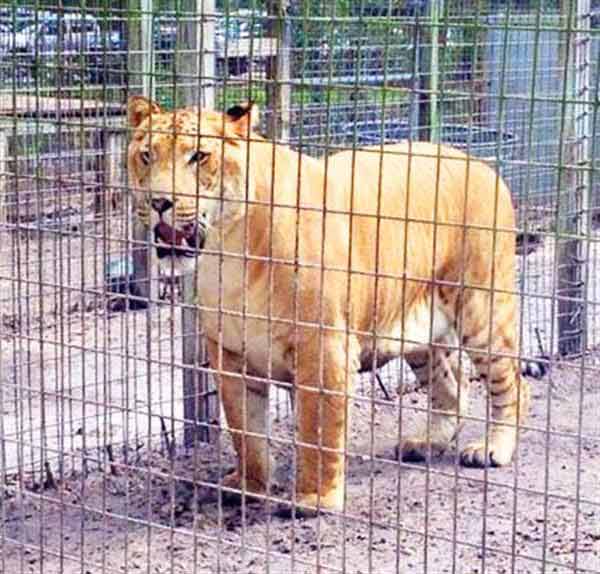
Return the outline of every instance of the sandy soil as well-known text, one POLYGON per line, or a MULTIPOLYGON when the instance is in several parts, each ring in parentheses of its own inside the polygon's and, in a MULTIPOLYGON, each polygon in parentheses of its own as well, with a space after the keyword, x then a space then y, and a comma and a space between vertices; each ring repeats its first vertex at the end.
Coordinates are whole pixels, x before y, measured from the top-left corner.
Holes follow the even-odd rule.
MULTIPOLYGON (((0 398, 2 450, 0 469, 5 481, 0 490, 0 572, 89 573, 112 572, 187 573, 222 572, 400 572, 461 573, 600 572, 600 421, 599 351, 568 363, 554 363, 550 375, 534 383, 533 415, 522 434, 517 463, 509 468, 485 471, 464 469, 456 464, 454 450, 429 466, 397 463, 394 454, 402 418, 402 433, 408 433, 426 405, 425 395, 414 391, 401 397, 395 393, 401 367, 398 363, 383 373, 391 402, 365 378, 359 388, 349 449, 346 514, 291 521, 275 516, 273 501, 228 508, 218 502, 218 478, 235 463, 226 431, 219 434, 213 444, 201 444, 194 452, 180 449, 182 415, 181 310, 178 304, 155 306, 146 311, 115 313, 107 311, 102 272, 108 256, 121 253, 122 229, 98 230, 86 237, 79 233, 47 235, 41 245, 34 236, 0 244, 0 398), (50 474, 41 470, 40 461, 49 461, 50 474)), ((523 345, 525 355, 535 353, 534 327, 538 327, 547 350, 553 347, 551 304, 553 249, 550 243, 526 258, 523 345)), ((274 500, 289 500, 293 489, 293 422, 284 396, 276 394, 273 403, 274 500)), ((482 432, 482 422, 469 421, 460 444, 482 432)), ((591 304, 590 347, 598 346, 596 308, 591 304)), ((474 413, 481 417, 485 409, 481 391, 474 399, 474 413)), ((598 281, 590 284, 590 302, 600 302, 598 281)))
MULTIPOLYGON (((556 366, 552 377, 535 383, 532 419, 521 437, 518 461, 513 467, 485 471, 460 468, 455 462, 455 450, 430 465, 398 464, 393 455, 398 433, 399 396, 387 403, 378 389, 372 396, 365 384, 363 399, 357 403, 349 450, 347 513, 292 521, 276 517, 273 504, 265 501, 232 508, 218 503, 218 477, 235 463, 227 434, 223 432, 212 445, 201 444, 192 452, 141 449, 117 450, 111 464, 105 451, 99 462, 103 470, 82 473, 83 452, 75 454, 73 468, 46 478, 46 484, 33 483, 26 475, 11 478, 3 500, 2 557, 5 572, 16 572, 22 560, 26 571, 50 573, 106 572, 291 572, 344 571, 351 572, 491 572, 600 572, 600 430, 598 419, 600 392, 594 372, 582 380, 570 366, 556 366)), ((285 414, 273 422, 272 450, 277 464, 273 489, 275 500, 290 500, 293 478, 291 418, 285 414)), ((411 428, 425 404, 422 392, 403 395, 404 432, 411 428)), ((470 421, 460 443, 479 432, 480 422, 470 421)), ((483 403, 480 392, 473 411, 482 416, 483 403)))

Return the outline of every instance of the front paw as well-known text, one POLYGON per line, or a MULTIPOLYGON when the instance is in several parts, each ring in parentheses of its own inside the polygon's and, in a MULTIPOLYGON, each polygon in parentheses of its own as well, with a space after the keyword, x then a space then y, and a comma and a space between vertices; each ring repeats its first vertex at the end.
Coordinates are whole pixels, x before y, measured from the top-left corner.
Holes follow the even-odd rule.
POLYGON ((321 512, 343 512, 344 494, 343 489, 337 489, 319 497, 316 493, 304 494, 297 494, 295 503, 280 503, 275 511, 275 515, 283 519, 300 518, 311 518, 315 517, 321 512))
POLYGON ((244 496, 247 502, 258 502, 266 493, 266 485, 260 481, 253 479, 247 478, 243 480, 238 470, 234 470, 227 475, 222 479, 222 499, 224 504, 229 505, 241 505, 244 496))
POLYGON ((514 447, 510 444, 503 445, 499 442, 489 441, 487 447, 486 453, 486 446, 484 441, 480 441, 469 445, 462 451, 460 459, 463 466, 477 468, 505 466, 511 463, 514 447))
POLYGON ((414 436, 403 441, 401 446, 397 450, 397 457, 406 462, 426 462, 441 456, 447 448, 447 444, 436 442, 429 442, 414 436))

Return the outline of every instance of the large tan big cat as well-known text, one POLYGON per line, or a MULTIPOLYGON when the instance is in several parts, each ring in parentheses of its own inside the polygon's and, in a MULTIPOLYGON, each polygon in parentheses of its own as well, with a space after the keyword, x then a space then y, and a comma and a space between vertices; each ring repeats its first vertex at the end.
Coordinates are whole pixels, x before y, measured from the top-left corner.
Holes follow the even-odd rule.
POLYGON ((460 371, 459 348, 466 352, 489 387, 493 421, 486 439, 466 446, 460 456, 467 466, 506 465, 515 451, 517 418, 524 420, 528 407, 528 388, 520 376, 517 354, 515 275, 515 221, 509 191, 493 170, 455 150, 426 143, 387 145, 382 159, 379 148, 333 155, 326 169, 324 161, 302 156, 285 146, 266 141, 255 133, 256 107, 238 105, 226 114, 192 108, 169 112, 138 96, 129 101, 129 119, 134 131, 128 153, 128 167, 139 217, 153 227, 163 258, 170 257, 180 271, 190 264, 193 248, 203 247, 198 273, 199 301, 212 369, 218 370, 219 391, 239 461, 238 470, 224 478, 224 486, 264 494, 268 480, 266 413, 270 380, 294 386, 298 445, 296 486, 298 507, 341 509, 344 497, 345 437, 354 374, 402 355, 422 382, 430 382, 432 410, 429 427, 405 439, 398 449, 405 459, 419 460, 441 453, 456 436, 468 406, 468 378, 460 371))

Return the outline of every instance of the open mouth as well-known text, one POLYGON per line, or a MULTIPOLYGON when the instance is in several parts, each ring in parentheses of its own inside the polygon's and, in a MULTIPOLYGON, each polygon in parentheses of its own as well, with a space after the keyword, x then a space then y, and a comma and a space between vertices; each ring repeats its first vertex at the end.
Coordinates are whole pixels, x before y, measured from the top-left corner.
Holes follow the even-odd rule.
POLYGON ((157 255, 159 259, 167 257, 195 257, 204 245, 206 237, 206 230, 204 225, 196 223, 186 224, 180 230, 175 228, 161 220, 154 228, 154 240, 157 244, 157 255))

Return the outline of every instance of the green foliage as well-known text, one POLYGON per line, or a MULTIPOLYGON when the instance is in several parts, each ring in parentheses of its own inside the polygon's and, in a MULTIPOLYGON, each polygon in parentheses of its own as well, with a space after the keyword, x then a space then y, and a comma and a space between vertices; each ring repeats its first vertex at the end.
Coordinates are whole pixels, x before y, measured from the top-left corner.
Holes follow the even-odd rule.
POLYGON ((227 85, 226 89, 221 87, 217 90, 216 101, 216 109, 226 109, 241 102, 250 100, 253 101, 261 107, 264 107, 266 103, 266 92, 264 86, 258 85, 253 85, 250 89, 250 94, 248 86, 234 85, 227 85))

